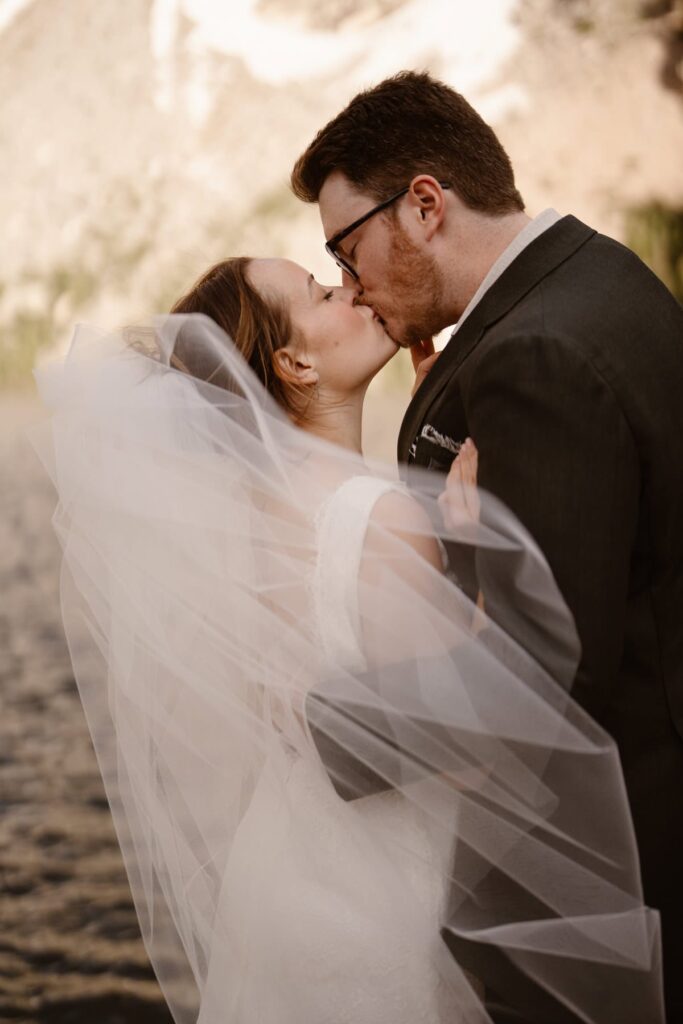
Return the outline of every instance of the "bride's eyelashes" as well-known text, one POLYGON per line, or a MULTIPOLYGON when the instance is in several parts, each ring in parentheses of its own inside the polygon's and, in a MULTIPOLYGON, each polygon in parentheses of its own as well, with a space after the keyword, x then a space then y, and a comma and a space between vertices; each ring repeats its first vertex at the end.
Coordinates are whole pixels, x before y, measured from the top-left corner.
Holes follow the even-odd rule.
POLYGON ((323 301, 329 301, 333 296, 334 292, 331 290, 327 292, 326 292, 323 297, 323 301))

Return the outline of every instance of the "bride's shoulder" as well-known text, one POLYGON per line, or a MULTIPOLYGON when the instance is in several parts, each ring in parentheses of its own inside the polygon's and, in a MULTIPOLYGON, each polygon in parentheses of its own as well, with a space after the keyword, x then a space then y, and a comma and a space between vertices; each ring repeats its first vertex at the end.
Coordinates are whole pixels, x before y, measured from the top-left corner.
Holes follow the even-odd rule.
POLYGON ((324 534, 337 525, 337 533, 341 530, 348 532, 353 521, 357 525, 359 540, 365 535, 362 541, 364 562, 377 557, 395 559, 402 548, 397 548, 397 542, 403 544, 403 554, 417 553, 441 573, 444 567, 443 554, 427 512, 401 482, 369 474, 359 474, 348 477, 339 483, 320 508, 316 517, 319 531, 324 534))
POLYGON ((380 555, 384 550, 388 555, 398 539, 430 563, 439 571, 443 571, 443 556, 430 519, 422 505, 401 485, 396 484, 383 491, 373 505, 369 520, 366 545, 380 555))

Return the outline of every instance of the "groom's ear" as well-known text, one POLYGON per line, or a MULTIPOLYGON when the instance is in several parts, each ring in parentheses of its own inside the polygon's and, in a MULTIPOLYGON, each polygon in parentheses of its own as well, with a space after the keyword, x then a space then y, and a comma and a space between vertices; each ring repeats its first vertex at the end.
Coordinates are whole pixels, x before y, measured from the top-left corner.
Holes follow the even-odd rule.
POLYGON ((276 375, 287 384, 302 386, 315 386, 319 380, 319 375, 311 361, 307 360, 305 354, 300 351, 284 347, 276 351, 273 355, 273 364, 276 375))
POLYGON ((419 224, 423 237, 429 242, 443 222, 446 210, 446 202, 445 193, 438 181, 430 175, 419 175, 412 179, 407 199, 409 207, 419 224))

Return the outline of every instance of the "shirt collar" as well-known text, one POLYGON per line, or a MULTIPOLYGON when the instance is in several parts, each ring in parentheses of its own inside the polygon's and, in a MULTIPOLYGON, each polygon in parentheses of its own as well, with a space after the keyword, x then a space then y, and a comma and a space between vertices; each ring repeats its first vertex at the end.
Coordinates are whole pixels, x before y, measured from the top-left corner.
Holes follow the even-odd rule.
POLYGON ((547 208, 529 222, 518 234, 493 264, 452 331, 452 335, 456 334, 472 311, 490 288, 526 247, 561 219, 560 213, 551 208, 547 208))

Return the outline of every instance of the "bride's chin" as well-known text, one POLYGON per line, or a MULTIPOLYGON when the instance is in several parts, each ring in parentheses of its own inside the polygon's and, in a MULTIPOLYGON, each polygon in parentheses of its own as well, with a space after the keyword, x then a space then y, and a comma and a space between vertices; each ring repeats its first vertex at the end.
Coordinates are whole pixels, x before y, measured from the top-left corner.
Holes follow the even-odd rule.
POLYGON ((401 341, 396 338, 388 329, 386 326, 383 329, 385 334, 388 339, 397 349, 403 346, 402 345, 401 341))
POLYGON ((399 343, 395 341, 395 339, 384 330, 380 338, 380 342, 382 349, 390 353, 389 358, 396 354, 400 347, 399 343))
POLYGON ((379 323, 378 325, 380 329, 382 334, 387 341, 397 348, 399 348, 400 344, 393 336, 389 331, 385 324, 379 323))
POLYGON ((386 366, 390 362, 393 360, 400 350, 400 346, 394 342, 390 340, 390 345, 387 349, 387 354, 383 361, 382 366, 386 366))

